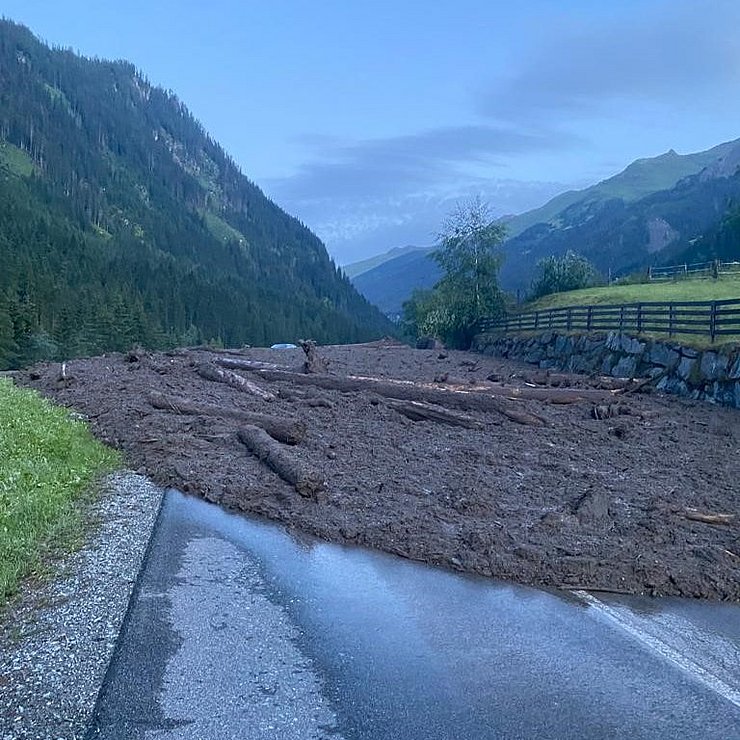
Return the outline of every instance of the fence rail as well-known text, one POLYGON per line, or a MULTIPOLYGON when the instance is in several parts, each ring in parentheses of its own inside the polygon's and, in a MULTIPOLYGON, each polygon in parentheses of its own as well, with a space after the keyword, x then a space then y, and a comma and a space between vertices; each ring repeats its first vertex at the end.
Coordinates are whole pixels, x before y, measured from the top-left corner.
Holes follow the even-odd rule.
POLYGON ((572 306, 523 313, 500 319, 483 319, 479 325, 480 332, 501 333, 554 330, 575 331, 617 331, 666 334, 670 336, 682 334, 708 335, 713 343, 720 336, 740 335, 740 299, 725 300, 686 302, 645 302, 628 304, 572 306))
POLYGON ((716 278, 722 275, 740 275, 740 262, 725 262, 717 260, 711 262, 691 263, 661 267, 649 267, 648 277, 650 281, 656 281, 675 280, 688 277, 693 278, 701 277, 716 278))

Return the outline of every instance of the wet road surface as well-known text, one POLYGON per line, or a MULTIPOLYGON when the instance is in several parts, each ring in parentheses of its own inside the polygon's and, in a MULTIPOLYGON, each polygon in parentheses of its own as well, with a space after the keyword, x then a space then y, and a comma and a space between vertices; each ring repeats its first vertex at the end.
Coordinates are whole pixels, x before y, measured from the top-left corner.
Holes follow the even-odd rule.
POLYGON ((547 592, 442 571, 380 553, 320 542, 274 525, 244 518, 172 491, 168 494, 98 706, 89 738, 164 740, 226 738, 354 739, 631 738, 740 739, 740 606, 678 600, 547 592))

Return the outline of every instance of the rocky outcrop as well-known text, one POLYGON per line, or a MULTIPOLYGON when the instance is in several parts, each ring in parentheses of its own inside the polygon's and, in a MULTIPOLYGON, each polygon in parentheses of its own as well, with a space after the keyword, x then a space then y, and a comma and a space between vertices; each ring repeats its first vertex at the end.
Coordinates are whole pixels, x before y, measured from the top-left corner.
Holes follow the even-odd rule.
POLYGON ((733 407, 740 408, 740 350, 723 348, 701 350, 672 343, 640 338, 617 332, 602 334, 576 335, 558 334, 552 331, 533 336, 481 334, 475 338, 472 349, 482 353, 526 362, 544 369, 556 369, 578 373, 610 375, 614 377, 655 378, 657 388, 666 392, 733 407))

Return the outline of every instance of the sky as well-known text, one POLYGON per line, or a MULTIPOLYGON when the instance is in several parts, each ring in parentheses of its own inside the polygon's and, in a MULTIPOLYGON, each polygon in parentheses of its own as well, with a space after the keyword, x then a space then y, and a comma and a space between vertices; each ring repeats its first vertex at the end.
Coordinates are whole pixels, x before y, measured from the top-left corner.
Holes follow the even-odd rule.
POLYGON ((155 84, 174 91, 245 172, 272 199, 315 231, 340 265, 408 244, 432 245, 446 214, 460 201, 480 195, 497 215, 521 212, 540 205, 562 190, 585 187, 618 172, 633 160, 673 150, 688 154, 740 137, 740 8, 739 0, 502 0, 200 0, 128 0, 111 4, 87 0, 0 0, 0 14, 27 26, 43 40, 90 56, 130 60, 155 84))

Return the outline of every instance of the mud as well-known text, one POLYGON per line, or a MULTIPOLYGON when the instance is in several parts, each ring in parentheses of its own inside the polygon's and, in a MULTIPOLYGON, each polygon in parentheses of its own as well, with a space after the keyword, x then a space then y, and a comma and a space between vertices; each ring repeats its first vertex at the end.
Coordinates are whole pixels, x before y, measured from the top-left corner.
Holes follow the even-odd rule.
MULTIPOLYGON (((129 465, 157 481, 233 509, 261 515, 330 540, 371 547, 445 567, 545 587, 740 600, 740 411, 643 392, 616 396, 618 414, 603 413, 604 405, 590 398, 573 403, 552 403, 539 399, 508 402, 545 420, 545 426, 524 426, 494 411, 470 411, 474 428, 453 427, 430 421, 412 421, 371 390, 345 393, 261 378, 253 373, 240 373, 277 397, 267 400, 200 377, 197 366, 220 355, 196 348, 165 354, 112 355, 70 362, 61 381, 59 364, 40 366, 15 374, 16 380, 85 415, 98 437, 123 451, 129 465), (326 486, 314 496, 303 496, 248 451, 238 438, 240 409, 306 425, 306 437, 296 446, 284 446, 293 461, 322 476, 326 486), (222 406, 224 415, 185 415, 151 406, 146 397, 153 392, 175 396, 201 406, 222 406), (720 524, 686 518, 689 511, 727 515, 720 524)), ((434 385, 434 378, 486 392, 487 378, 525 389, 542 380, 521 364, 461 352, 419 350, 380 341, 376 344, 319 348, 332 374, 407 380, 434 385)), ((246 349, 227 356, 273 363, 300 373, 305 358, 301 350, 246 349)), ((566 384, 574 388, 602 388, 598 380, 573 375, 566 384)))

